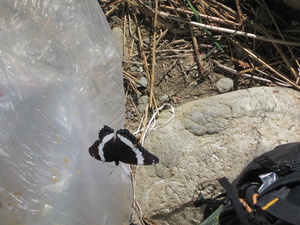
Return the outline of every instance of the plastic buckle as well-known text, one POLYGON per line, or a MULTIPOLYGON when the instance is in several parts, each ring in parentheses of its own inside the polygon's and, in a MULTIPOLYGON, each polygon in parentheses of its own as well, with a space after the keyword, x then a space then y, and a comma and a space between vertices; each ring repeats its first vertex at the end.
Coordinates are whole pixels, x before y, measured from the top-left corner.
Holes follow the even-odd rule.
POLYGON ((286 163, 287 164, 282 164, 279 168, 278 174, 281 176, 285 176, 293 172, 292 170, 292 166, 290 164, 286 163))

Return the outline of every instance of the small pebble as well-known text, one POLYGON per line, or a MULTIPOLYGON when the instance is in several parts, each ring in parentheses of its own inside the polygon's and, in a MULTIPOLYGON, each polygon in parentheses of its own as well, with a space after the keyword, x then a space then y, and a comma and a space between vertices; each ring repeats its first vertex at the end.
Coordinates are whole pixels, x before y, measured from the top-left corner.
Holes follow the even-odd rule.
POLYGON ((131 112, 127 112, 126 115, 127 119, 131 119, 133 116, 131 112))
POLYGON ((141 96, 138 100, 138 104, 142 104, 146 105, 148 101, 148 96, 144 95, 145 96, 141 96))
POLYGON ((138 70, 139 69, 135 66, 131 66, 130 69, 133 73, 134 72, 138 70))
POLYGON ((146 78, 145 77, 141 77, 138 81, 137 83, 137 87, 143 87, 141 86, 146 87, 148 84, 148 82, 146 78))
POLYGON ((228 92, 232 89, 234 84, 233 85, 233 80, 229 78, 223 78, 219 79, 216 83, 216 88, 219 94, 228 92))
POLYGON ((145 105, 143 104, 139 104, 137 107, 138 110, 140 114, 143 114, 145 111, 145 105))
POLYGON ((169 100, 169 96, 166 94, 165 94, 159 99, 163 102, 168 102, 169 100))

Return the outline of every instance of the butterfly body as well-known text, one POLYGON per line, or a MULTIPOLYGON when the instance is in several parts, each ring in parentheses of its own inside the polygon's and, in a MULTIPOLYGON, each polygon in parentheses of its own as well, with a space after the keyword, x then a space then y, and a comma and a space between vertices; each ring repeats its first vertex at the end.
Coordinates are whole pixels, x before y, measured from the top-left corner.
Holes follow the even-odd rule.
POLYGON ((110 162, 115 162, 116 165, 118 165, 120 161, 124 163, 130 164, 141 165, 152 165, 158 163, 159 159, 154 155, 150 153, 144 148, 139 144, 135 136, 131 134, 128 130, 124 129, 118 130, 115 135, 113 129, 105 125, 99 132, 99 138, 89 149, 91 156, 101 161, 110 162))

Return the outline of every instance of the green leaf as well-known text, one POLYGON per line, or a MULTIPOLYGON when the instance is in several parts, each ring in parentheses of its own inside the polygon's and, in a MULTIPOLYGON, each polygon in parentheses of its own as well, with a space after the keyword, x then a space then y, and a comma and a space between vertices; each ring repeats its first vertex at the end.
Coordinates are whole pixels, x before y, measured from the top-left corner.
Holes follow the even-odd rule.
MULTIPOLYGON (((225 52, 221 46, 214 38, 212 34, 209 30, 205 29, 203 29, 204 31, 216 46, 227 58, 227 56, 225 52)), ((201 18, 198 12, 189 0, 187 0, 188 4, 192 11, 196 19, 199 23, 203 23, 201 18)))
POLYGON ((194 7, 189 0, 187 0, 189 6, 194 14, 195 17, 198 22, 202 23, 202 20, 198 12, 194 7))

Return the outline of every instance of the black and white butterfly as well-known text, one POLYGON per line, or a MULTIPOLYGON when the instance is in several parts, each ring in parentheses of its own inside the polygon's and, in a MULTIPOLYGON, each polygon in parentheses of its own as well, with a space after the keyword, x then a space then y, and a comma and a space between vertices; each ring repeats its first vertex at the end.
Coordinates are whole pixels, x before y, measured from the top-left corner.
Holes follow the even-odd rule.
POLYGON ((130 133, 127 129, 121 129, 117 131, 115 136, 113 129, 105 125, 99 132, 99 139, 89 148, 89 152, 91 156, 99 160, 107 162, 112 162, 114 161, 117 166, 120 161, 124 163, 130 164, 141 165, 152 165, 158 163, 159 159, 154 155, 150 153, 138 143, 138 141, 135 136, 130 133))

